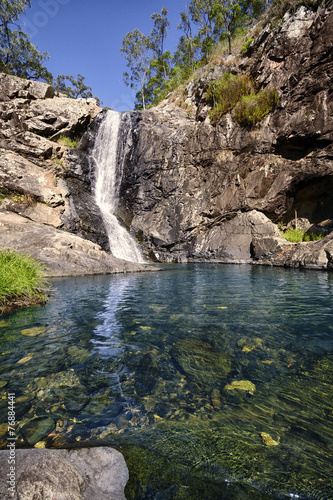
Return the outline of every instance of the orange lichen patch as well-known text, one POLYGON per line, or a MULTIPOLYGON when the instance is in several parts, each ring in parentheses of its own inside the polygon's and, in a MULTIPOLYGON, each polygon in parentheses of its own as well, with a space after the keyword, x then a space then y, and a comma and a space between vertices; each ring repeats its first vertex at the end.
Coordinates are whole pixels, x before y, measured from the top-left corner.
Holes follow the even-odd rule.
POLYGON ((274 258, 274 260, 277 260, 282 257, 287 250, 291 249, 294 245, 292 244, 293 245, 289 245, 282 250, 279 255, 274 258))

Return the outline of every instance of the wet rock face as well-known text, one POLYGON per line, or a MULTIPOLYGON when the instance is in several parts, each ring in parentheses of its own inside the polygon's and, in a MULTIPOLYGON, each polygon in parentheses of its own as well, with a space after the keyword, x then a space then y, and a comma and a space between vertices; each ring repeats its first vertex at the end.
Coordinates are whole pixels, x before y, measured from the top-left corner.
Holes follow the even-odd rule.
MULTIPOLYGON (((202 71, 197 82, 189 84, 185 98, 188 112, 166 101, 153 110, 142 113, 131 113, 124 122, 124 131, 130 122, 133 133, 131 153, 126 157, 119 212, 121 217, 142 240, 148 255, 161 261, 176 261, 213 258, 225 260, 245 260, 253 257, 250 248, 257 229, 244 231, 251 236, 230 244, 229 234, 234 234, 234 229, 246 213, 259 212, 275 223, 282 219, 286 223, 294 219, 296 209, 298 218, 306 218, 311 225, 333 218, 333 208, 331 197, 333 178, 332 150, 333 146, 332 114, 333 108, 330 86, 333 70, 331 56, 333 11, 322 8, 314 11, 301 7, 292 15, 287 13, 279 26, 274 28, 267 26, 251 46, 246 59, 228 58, 228 70, 234 73, 247 73, 252 77, 257 91, 267 88, 275 88, 280 96, 276 109, 253 128, 240 127, 232 112, 225 114, 215 126, 211 124, 208 117, 209 104, 206 99, 208 83, 225 73, 225 65, 202 71)), ((262 220, 249 224, 253 229, 258 222, 262 236, 267 237, 272 230, 269 219, 264 232, 262 220)))

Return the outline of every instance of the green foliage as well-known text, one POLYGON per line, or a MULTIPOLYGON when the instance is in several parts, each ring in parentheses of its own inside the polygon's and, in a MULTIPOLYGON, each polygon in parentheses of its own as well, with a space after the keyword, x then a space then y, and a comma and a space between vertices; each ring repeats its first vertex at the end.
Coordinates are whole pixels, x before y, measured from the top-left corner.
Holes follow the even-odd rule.
MULTIPOLYGON (((139 88, 135 108, 140 109, 157 104, 179 85, 184 83, 199 66, 207 63, 217 45, 227 40, 229 53, 231 53, 231 42, 235 36, 249 27, 255 18, 265 10, 268 3, 264 0, 191 0, 188 5, 187 10, 180 13, 181 20, 177 28, 183 32, 176 51, 173 55, 163 49, 170 24, 167 18, 167 9, 163 7, 160 14, 155 12, 151 17, 154 23, 150 36, 146 36, 136 29, 125 36, 122 42, 121 52, 126 59, 130 71, 123 74, 126 85, 132 88, 139 88)), ((212 114, 215 120, 225 112, 223 105, 218 104, 218 108, 212 114)))
POLYGON ((282 237, 288 241, 293 242, 301 242, 303 241, 304 233, 301 229, 297 229, 292 228, 288 229, 284 232, 281 232, 282 237))
POLYGON ((10 194, 10 192, 6 190, 2 190, 4 189, 0 190, 0 205, 10 194))
POLYGON ((290 228, 285 231, 284 232, 280 230, 282 237, 288 241, 293 242, 302 242, 317 241, 321 239, 326 235, 323 234, 309 233, 305 233, 300 229, 290 228))
POLYGON ((248 49, 251 44, 254 40, 254 38, 249 38, 242 46, 240 50, 241 55, 244 56, 245 56, 248 49))
POLYGON ((66 146, 67 147, 74 149, 76 149, 78 145, 78 141, 74 139, 67 137, 61 135, 56 141, 66 146))
POLYGON ((30 1, 20 0, 1 0, 0 5, 0 71, 6 73, 33 80, 44 80, 50 84, 52 81, 52 75, 43 65, 44 61, 48 59, 49 55, 45 52, 41 52, 31 43, 29 35, 23 32, 19 23, 19 18, 26 10, 30 5, 30 1))
POLYGON ((157 60, 160 60, 162 64, 164 77, 165 81, 167 78, 167 67, 165 63, 164 52, 164 45, 170 23, 166 16, 167 16, 168 12, 164 6, 161 11, 161 14, 157 13, 152 14, 151 18, 154 22, 154 26, 151 35, 151 39, 152 47, 157 57, 157 60))
POLYGON ((58 92, 63 93, 67 95, 72 98, 93 98, 97 100, 98 105, 102 104, 99 98, 93 96, 92 92, 92 88, 86 85, 84 81, 85 77, 79 73, 76 79, 71 75, 58 75, 53 84, 54 89, 58 92))
POLYGON ((318 241, 325 237, 325 234, 321 233, 317 233, 311 232, 312 233, 308 233, 304 234, 303 241, 305 242, 314 241, 318 241))
POLYGON ((125 85, 132 88, 137 88, 138 84, 140 85, 141 96, 142 100, 142 106, 145 110, 146 103, 145 102, 145 90, 150 66, 152 47, 151 37, 146 36, 137 29, 129 33, 122 39, 121 53, 127 61, 127 66, 130 70, 130 73, 126 71, 123 75, 125 85))
POLYGON ((250 78, 246 75, 234 75, 228 72, 223 75, 222 78, 211 83, 207 93, 207 101, 214 106, 209 115, 212 122, 215 123, 226 113, 232 109, 241 100, 243 96, 247 96, 251 91, 252 86, 250 78))
POLYGON ((238 26, 238 22, 239 22, 242 16, 242 2, 233 0, 220 0, 214 4, 211 15, 214 18, 215 22, 214 32, 221 37, 223 33, 227 37, 229 46, 229 54, 231 54, 231 37, 234 32, 238 26))
POLYGON ((16 300, 21 300, 30 303, 34 303, 38 302, 45 303, 46 299, 45 290, 47 283, 44 278, 44 269, 42 265, 27 255, 19 254, 10 250, 0 250, 0 314, 4 311, 9 301, 16 300))
POLYGON ((241 101, 236 105, 234 112, 236 120, 243 126, 247 126, 251 127, 255 125, 259 122, 269 113, 275 108, 279 98, 275 89, 266 89, 256 94, 246 95, 242 97, 241 101))
POLYGON ((57 158, 55 158, 53 159, 54 163, 55 163, 60 166, 63 167, 64 167, 64 166, 63 162, 59 159, 57 158))

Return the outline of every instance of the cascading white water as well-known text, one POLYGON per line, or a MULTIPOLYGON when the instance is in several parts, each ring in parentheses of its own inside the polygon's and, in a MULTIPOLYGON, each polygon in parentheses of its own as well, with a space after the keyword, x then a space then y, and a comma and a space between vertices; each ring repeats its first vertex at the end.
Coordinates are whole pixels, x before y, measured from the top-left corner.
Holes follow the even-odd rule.
POLYGON ((120 122, 120 113, 109 110, 99 127, 92 152, 92 157, 95 163, 96 173, 95 196, 96 202, 101 211, 108 235, 111 252, 115 257, 132 262, 145 262, 142 254, 136 242, 126 229, 120 224, 114 213, 116 209, 119 197, 119 189, 121 181, 122 171, 117 173, 117 159, 118 137, 120 122))

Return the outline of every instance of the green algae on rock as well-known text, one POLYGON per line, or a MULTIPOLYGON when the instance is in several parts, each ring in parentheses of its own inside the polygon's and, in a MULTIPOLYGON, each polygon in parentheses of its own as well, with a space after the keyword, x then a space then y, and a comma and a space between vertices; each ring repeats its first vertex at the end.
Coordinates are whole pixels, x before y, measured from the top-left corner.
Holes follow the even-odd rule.
POLYGON ((231 369, 232 364, 231 357, 224 352, 215 350, 211 345, 199 340, 189 338, 178 341, 172 348, 171 353, 174 358, 184 373, 193 381, 198 381, 204 384, 211 385, 215 385, 217 381, 227 377, 231 369))
POLYGON ((33 419, 24 425, 20 430, 20 431, 24 438, 27 443, 31 445, 34 445, 40 441, 50 433, 55 427, 55 421, 51 418, 46 418, 40 417, 42 418, 37 418, 33 419))
POLYGON ((260 435, 262 439, 264 445, 265 444, 267 446, 277 446, 279 445, 279 441, 274 440, 269 434, 265 432, 261 432, 260 435))
POLYGON ((78 346, 70 346, 68 349, 68 353, 71 357, 74 363, 78 364, 82 364, 86 362, 90 356, 90 354, 89 350, 77 347, 78 346))
POLYGON ((229 384, 228 384, 223 388, 226 390, 234 390, 247 391, 254 392, 256 389, 256 385, 251 382, 247 380, 241 380, 239 381, 233 381, 229 384))
POLYGON ((46 328, 47 327, 32 327, 34 328, 30 328, 22 330, 21 333, 22 335, 29 336, 34 337, 32 336, 37 336, 45 332, 46 328))

